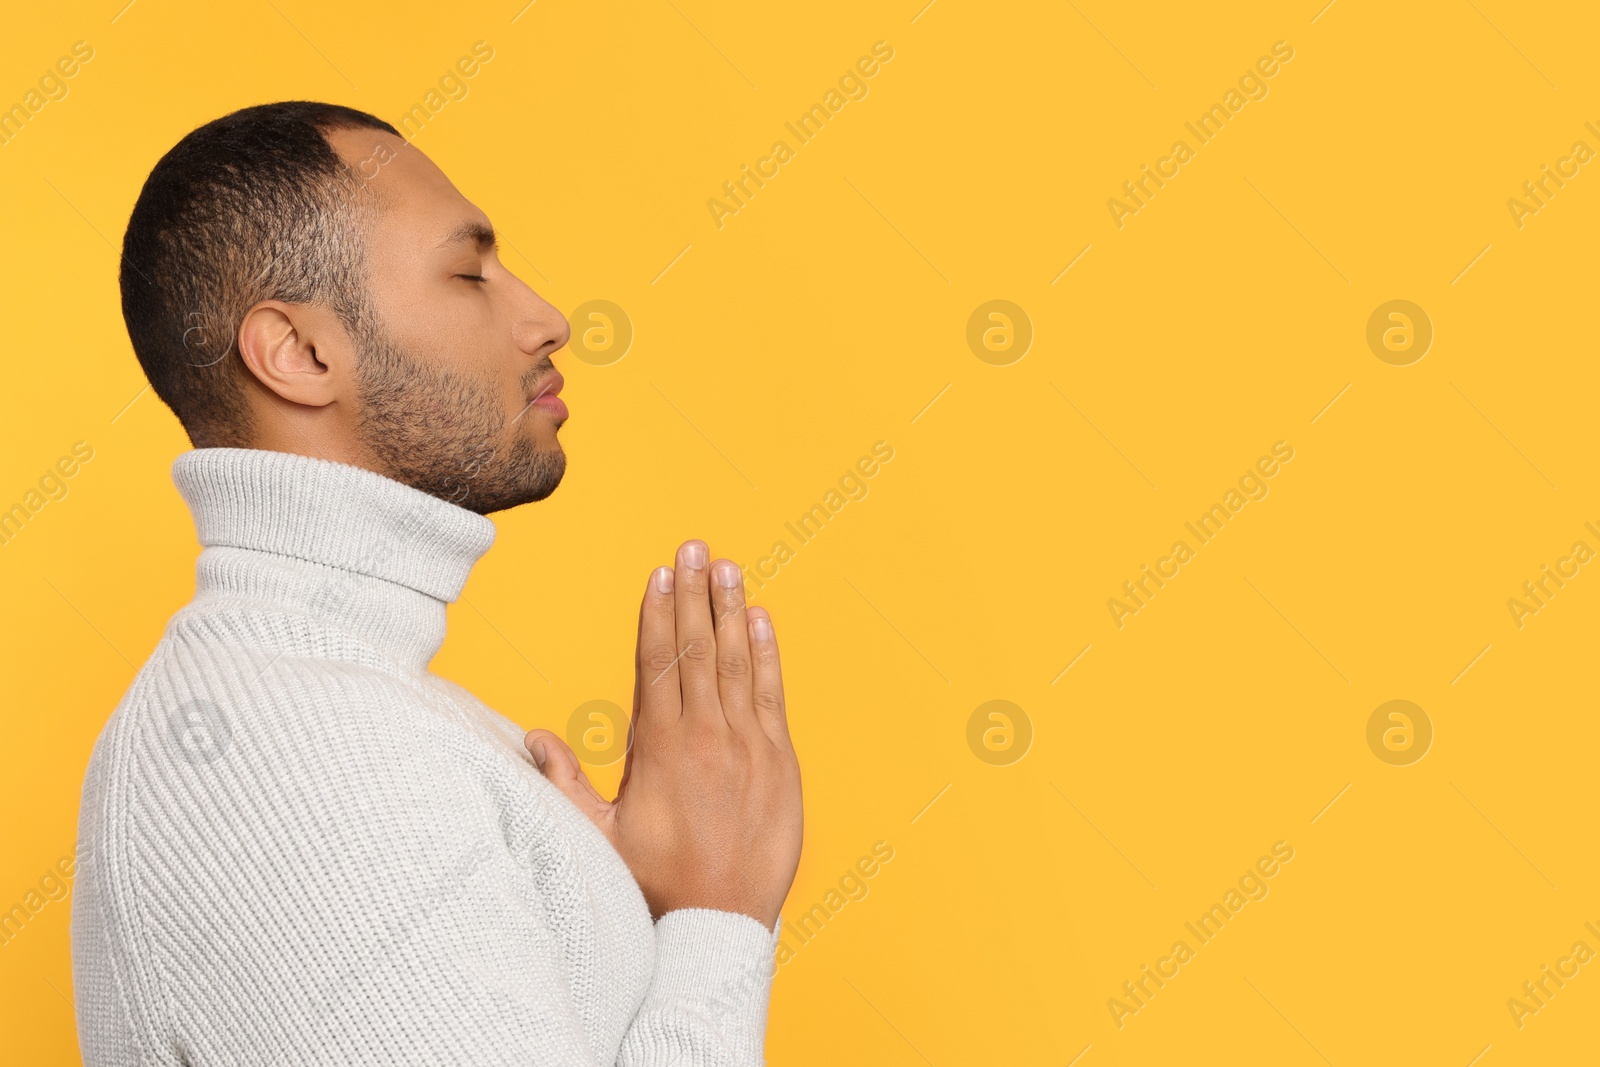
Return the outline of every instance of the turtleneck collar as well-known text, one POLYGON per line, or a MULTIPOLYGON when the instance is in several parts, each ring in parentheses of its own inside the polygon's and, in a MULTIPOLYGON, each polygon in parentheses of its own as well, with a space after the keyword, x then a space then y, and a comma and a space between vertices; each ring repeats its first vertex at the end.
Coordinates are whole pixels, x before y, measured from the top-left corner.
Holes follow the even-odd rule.
POLYGON ((203 550, 197 569, 197 599, 209 593, 245 595, 315 616, 381 648, 412 669, 423 670, 444 642, 446 605, 459 597, 473 566, 493 544, 496 528, 488 518, 367 469, 323 459, 259 449, 203 448, 183 453, 173 462, 172 479, 191 510, 203 550))

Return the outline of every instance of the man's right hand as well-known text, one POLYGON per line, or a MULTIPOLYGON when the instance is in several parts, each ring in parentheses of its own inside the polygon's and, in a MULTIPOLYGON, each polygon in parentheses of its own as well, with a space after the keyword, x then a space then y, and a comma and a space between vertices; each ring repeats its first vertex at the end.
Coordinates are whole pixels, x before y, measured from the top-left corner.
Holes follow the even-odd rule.
POLYGON ((592 787, 568 745, 548 730, 529 731, 524 742, 547 778, 592 819, 628 863, 655 917, 675 909, 698 907, 748 914, 772 929, 797 870, 802 838, 802 810, 799 769, 788 731, 777 645, 767 611, 745 606, 741 569, 726 559, 710 564, 707 545, 691 540, 679 548, 676 568, 658 568, 651 576, 640 610, 632 736, 617 799, 607 802, 592 787))

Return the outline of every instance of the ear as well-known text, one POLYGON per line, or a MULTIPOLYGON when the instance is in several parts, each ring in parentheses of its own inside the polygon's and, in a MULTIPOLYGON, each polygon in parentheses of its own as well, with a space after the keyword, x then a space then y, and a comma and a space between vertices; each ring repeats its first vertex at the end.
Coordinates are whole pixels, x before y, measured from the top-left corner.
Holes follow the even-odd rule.
POLYGON ((351 341, 335 313, 328 309, 268 299, 253 306, 244 317, 238 336, 239 355, 250 372, 268 391, 289 402, 310 407, 323 407, 339 399, 349 380, 351 341))

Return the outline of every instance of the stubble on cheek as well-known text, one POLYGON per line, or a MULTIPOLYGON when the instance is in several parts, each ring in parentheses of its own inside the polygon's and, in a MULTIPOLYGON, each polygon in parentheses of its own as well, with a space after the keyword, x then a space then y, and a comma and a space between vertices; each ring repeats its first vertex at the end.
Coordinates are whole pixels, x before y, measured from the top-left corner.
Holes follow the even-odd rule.
POLYGON ((547 444, 539 426, 524 424, 543 415, 531 406, 508 418, 498 392, 464 378, 411 366, 372 391, 363 419, 363 436, 392 469, 391 477, 462 507, 484 514, 546 498, 558 485, 565 471, 565 456, 551 427, 547 444))

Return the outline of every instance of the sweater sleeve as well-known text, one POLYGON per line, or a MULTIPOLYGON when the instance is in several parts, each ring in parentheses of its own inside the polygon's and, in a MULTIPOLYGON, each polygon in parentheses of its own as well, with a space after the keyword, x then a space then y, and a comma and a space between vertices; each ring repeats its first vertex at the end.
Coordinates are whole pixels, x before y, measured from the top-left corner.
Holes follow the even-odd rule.
POLYGON ((619 1062, 620 1067, 724 1067, 762 1064, 766 1019, 781 919, 770 933, 759 921, 744 915, 706 909, 685 909, 665 913, 657 923, 657 964, 646 999, 625 1037, 619 1062))
MULTIPOLYGON (((129 748, 115 763, 138 771, 90 780, 90 792, 109 791, 107 833, 90 845, 105 862, 99 884, 122 888, 83 902, 122 933, 111 941, 124 956, 103 970, 149 1025, 137 1050, 85 1041, 87 1067, 130 1067, 146 1061, 246 1067, 490 1065, 601 1067, 613 1050, 592 1048, 593 1014, 606 1010, 604 992, 572 987, 594 942, 583 935, 590 902, 553 834, 533 825, 509 834, 476 769, 440 761, 428 727, 407 716, 366 709, 354 694, 326 714, 278 711, 238 717, 219 750, 175 748, 161 716, 107 740, 129 748)), ((625 1031, 619 1062, 632 1067, 672 1064, 742 1067, 759 1064, 775 936, 749 917, 699 910, 668 913, 655 925, 655 966, 644 1004, 625 1031)), ((643 968, 652 960, 648 916, 633 950, 643 968)))

